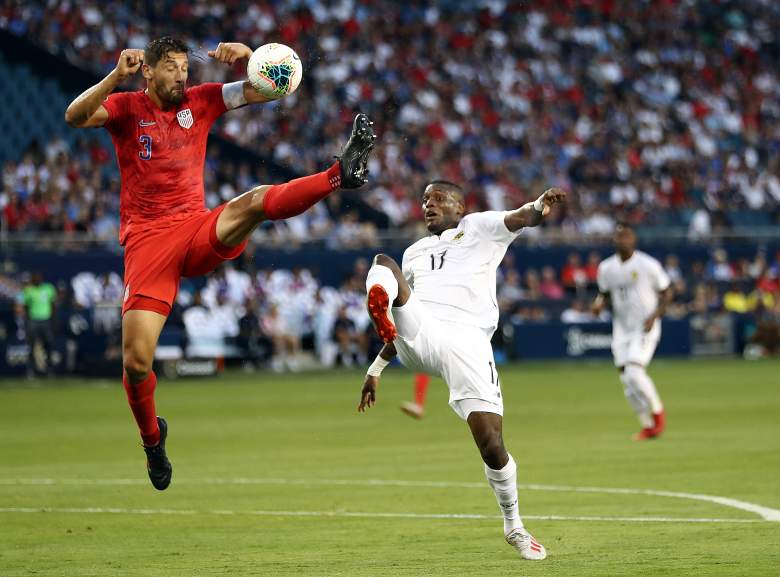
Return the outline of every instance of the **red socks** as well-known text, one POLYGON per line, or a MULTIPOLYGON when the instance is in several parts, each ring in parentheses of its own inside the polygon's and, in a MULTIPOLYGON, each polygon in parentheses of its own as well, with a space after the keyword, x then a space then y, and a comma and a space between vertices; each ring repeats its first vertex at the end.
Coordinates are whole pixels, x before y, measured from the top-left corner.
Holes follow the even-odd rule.
POLYGON ((428 375, 423 373, 418 373, 415 377, 415 402, 419 407, 424 407, 425 403, 427 390, 428 386, 430 380, 428 375))
POLYGON ((263 209, 267 218, 271 220, 285 219, 301 214, 335 190, 341 185, 340 165, 337 161, 327 171, 296 179, 284 184, 272 186, 265 191, 263 202, 263 209))
POLYGON ((158 425, 154 397, 154 393, 157 381, 156 374, 152 371, 146 379, 139 384, 134 386, 129 383, 126 375, 123 375, 123 382, 127 395, 129 404, 139 428, 144 446, 153 446, 159 443, 160 439, 160 431, 158 425))

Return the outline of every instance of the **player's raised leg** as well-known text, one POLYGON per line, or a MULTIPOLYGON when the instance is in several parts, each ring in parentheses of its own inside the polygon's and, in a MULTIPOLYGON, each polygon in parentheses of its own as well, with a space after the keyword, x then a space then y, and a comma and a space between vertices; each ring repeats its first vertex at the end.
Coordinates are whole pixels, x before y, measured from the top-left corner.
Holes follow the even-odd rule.
POLYGON ((147 468, 149 477, 154 487, 159 490, 165 490, 170 483, 172 475, 172 467, 166 455, 165 444, 167 433, 167 424, 165 420, 157 416, 154 397, 157 379, 152 367, 156 345, 166 319, 166 315, 151 310, 134 309, 125 311, 122 322, 123 366, 123 381, 129 404, 139 428, 147 458, 147 468))
POLYGON ((357 114, 354 120, 351 135, 341 154, 333 165, 325 171, 313 175, 302 177, 280 185, 261 185, 228 202, 218 218, 216 225, 216 237, 226 247, 236 247, 243 243, 260 223, 266 220, 280 220, 301 214, 334 191, 340 188, 350 189, 358 188, 367 182, 367 161, 376 139, 371 122, 365 114, 357 114))
MULTIPOLYGON (((366 281, 367 297, 367 309, 372 322, 379 336, 386 343, 392 342, 398 333, 396 325, 390 317, 388 313, 391 307, 398 310, 394 310, 394 315, 404 313, 400 312, 411 296, 411 288, 403 275, 400 267, 392 258, 384 254, 377 254, 374 259, 372 266, 368 272, 366 281)), ((414 325, 401 330, 402 336, 410 340, 414 338, 416 331, 414 325)))
POLYGON ((542 560, 546 558, 546 549, 535 540, 525 528, 519 514, 517 482, 517 469, 515 461, 505 448, 502 433, 502 416, 495 413, 475 411, 468 415, 467 422, 485 465, 485 472, 489 485, 493 490, 504 519, 504 532, 507 542, 517 549, 522 558, 529 560, 542 560))

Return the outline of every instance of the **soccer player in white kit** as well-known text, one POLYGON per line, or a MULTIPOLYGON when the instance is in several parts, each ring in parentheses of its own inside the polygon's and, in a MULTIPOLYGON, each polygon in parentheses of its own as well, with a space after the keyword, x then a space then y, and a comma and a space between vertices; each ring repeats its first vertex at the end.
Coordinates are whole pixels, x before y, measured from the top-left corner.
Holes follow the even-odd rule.
POLYGON ((463 191, 457 184, 435 179, 426 188, 422 198, 425 223, 431 235, 416 242, 405 251, 401 268, 388 255, 377 255, 367 277, 367 307, 374 326, 385 344, 366 375, 359 407, 360 412, 374 404, 381 371, 397 354, 402 363, 411 370, 442 376, 450 390, 449 403, 453 410, 467 422, 485 464, 485 473, 503 514, 505 538, 526 560, 542 560, 547 552, 525 529, 519 515, 516 464, 504 446, 502 435, 503 399, 490 340, 497 326, 496 273, 508 247, 523 228, 538 225, 553 205, 564 201, 566 193, 557 187, 547 190, 535 201, 513 211, 490 211, 464 215, 463 191))
POLYGON ((599 291, 592 308, 594 314, 598 315, 606 305, 607 300, 611 301, 613 316, 613 329, 612 350, 615 365, 618 369, 626 398, 639 419, 642 429, 633 437, 637 440, 651 439, 659 436, 665 429, 665 411, 654 383, 645 370, 652 358, 661 335, 661 320, 672 297, 669 278, 658 260, 636 249, 636 238, 634 232, 626 225, 618 225, 614 238, 616 253, 600 263, 597 276, 599 291))

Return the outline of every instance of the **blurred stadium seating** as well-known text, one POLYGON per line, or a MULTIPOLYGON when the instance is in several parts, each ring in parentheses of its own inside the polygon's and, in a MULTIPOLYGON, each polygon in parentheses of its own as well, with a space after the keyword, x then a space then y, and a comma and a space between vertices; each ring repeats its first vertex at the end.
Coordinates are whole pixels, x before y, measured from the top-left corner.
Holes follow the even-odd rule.
POLYGON ((229 113, 214 129, 206 170, 207 202, 211 207, 257 184, 277 181, 318 168, 332 156, 354 109, 361 109, 375 118, 381 140, 368 191, 337 194, 300 217, 262 227, 253 240, 252 257, 206 281, 185 285, 164 337, 166 356, 232 356, 278 369, 295 369, 312 357, 280 351, 314 351, 325 364, 361 362, 377 345, 368 339, 360 297, 365 259, 380 248, 397 255, 404 244, 422 234, 418 196, 429 177, 445 177, 465 184, 470 210, 514 208, 553 184, 573 191, 566 209, 554 215, 541 231, 530 231, 507 256, 499 286, 503 323, 494 343, 510 357, 522 351, 514 326, 523 325, 526 336, 539 326, 564 343, 571 321, 605 330, 585 309, 594 287, 586 265, 610 252, 606 238, 618 220, 637 228, 643 248, 662 258, 675 278, 676 304, 669 316, 686 320, 690 351, 737 353, 780 318, 780 64, 780 6, 771 2, 514 2, 326 3, 315 0, 307 3, 187 2, 4 2, 0 8, 0 99, 2 186, 0 195, 3 271, 0 288, 7 360, 21 357, 25 331, 15 297, 28 272, 39 270, 60 285, 62 359, 70 341, 79 343, 68 370, 83 370, 92 354, 116 363, 120 262, 116 240, 119 186, 113 152, 105 131, 77 132, 64 125, 63 110, 72 97, 114 66, 119 51, 165 33, 180 33, 192 44, 195 81, 237 78, 242 72, 209 63, 204 51, 224 39, 256 45, 276 39, 294 46, 305 63, 304 83, 297 94, 278 103, 229 113), (202 322, 224 327, 216 344, 197 333, 202 322), (219 303, 232 294, 229 308, 219 303))

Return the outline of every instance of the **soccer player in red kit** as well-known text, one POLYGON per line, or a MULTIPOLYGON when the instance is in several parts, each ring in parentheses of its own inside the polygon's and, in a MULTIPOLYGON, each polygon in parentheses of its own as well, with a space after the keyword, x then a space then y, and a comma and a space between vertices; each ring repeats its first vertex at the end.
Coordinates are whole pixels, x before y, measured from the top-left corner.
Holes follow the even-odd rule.
MULTIPOLYGON (((151 41, 145 50, 124 49, 113 72, 71 102, 64 116, 73 127, 105 127, 112 135, 121 174, 120 218, 120 242, 125 248, 125 291, 122 312, 123 381, 129 403, 141 433, 150 481, 159 491, 169 487, 173 470, 165 451, 168 423, 156 414, 154 395, 157 379, 152 367, 157 341, 177 294, 180 278, 207 274, 222 262, 240 256, 254 228, 262 221, 288 218, 301 213, 338 188, 358 188, 367 182, 367 158, 376 140, 369 119, 361 113, 356 116, 351 137, 335 163, 328 170, 279 185, 261 185, 210 211, 205 208, 203 176, 208 131, 218 117, 232 108, 267 101, 246 81, 223 84, 213 82, 187 88, 188 46, 179 40, 167 37, 151 41), (144 91, 111 93, 121 82, 140 70, 148 85, 144 91)), ((252 54, 251 48, 239 43, 220 43, 208 56, 229 65, 252 54)))

